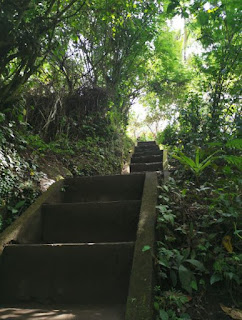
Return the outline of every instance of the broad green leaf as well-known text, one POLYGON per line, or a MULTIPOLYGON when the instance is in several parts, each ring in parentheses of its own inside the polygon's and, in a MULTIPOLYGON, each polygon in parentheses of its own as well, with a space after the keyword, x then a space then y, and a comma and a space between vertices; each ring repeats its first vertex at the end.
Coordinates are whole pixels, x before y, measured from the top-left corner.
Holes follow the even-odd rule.
POLYGON ((175 287, 177 284, 177 275, 175 271, 171 269, 170 272, 170 277, 172 281, 172 285, 175 287))
POLYGON ((161 309, 159 313, 160 319, 163 320, 169 320, 169 316, 167 312, 165 310, 161 309))
POLYGON ((191 283, 192 290, 193 289, 197 291, 197 289, 198 289, 196 280, 192 280, 191 283))
POLYGON ((191 264, 197 268, 198 270, 203 272, 205 271, 205 267, 204 267, 203 263, 200 262, 200 261, 193 259, 188 259, 185 261, 191 264))
POLYGON ((145 252, 150 250, 152 248, 148 245, 146 245, 142 248, 142 252, 145 252))
POLYGON ((19 209, 20 208, 25 204, 26 200, 23 200, 19 202, 15 205, 15 209, 19 209))
POLYGON ((219 274, 213 274, 210 279, 210 283, 211 285, 217 282, 222 280, 222 276, 219 274))
POLYGON ((183 265, 180 265, 179 268, 178 273, 179 271, 179 279, 183 288, 189 293, 193 292, 192 291, 191 282, 193 278, 193 273, 183 265))
POLYGON ((158 302, 154 302, 154 309, 157 311, 159 311, 159 303, 158 302))

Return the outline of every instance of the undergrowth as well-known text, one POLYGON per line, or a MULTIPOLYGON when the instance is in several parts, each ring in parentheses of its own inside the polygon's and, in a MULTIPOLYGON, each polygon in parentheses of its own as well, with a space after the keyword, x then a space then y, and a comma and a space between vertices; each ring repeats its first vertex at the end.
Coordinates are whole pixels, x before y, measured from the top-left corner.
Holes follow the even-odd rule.
POLYGON ((103 127, 97 134, 95 125, 91 123, 83 122, 82 134, 83 138, 76 138, 64 135, 59 136, 54 140, 46 141, 39 135, 33 133, 28 124, 11 121, 7 121, 2 113, 0 116, 0 156, 0 233, 23 213, 28 206, 41 194, 40 180, 49 178, 57 180, 65 177, 61 175, 55 176, 49 176, 49 172, 53 169, 54 173, 58 167, 63 172, 63 168, 74 176, 116 174, 120 173, 124 162, 128 155, 129 150, 132 146, 132 142, 121 132, 117 132, 111 127, 103 127))
POLYGON ((234 307, 241 308, 242 294, 241 288, 242 282, 242 245, 241 192, 242 180, 238 166, 224 162, 218 159, 218 163, 201 171, 199 176, 188 167, 181 166, 178 162, 174 162, 176 169, 174 173, 165 184, 161 184, 158 209, 156 262, 157 278, 157 285, 155 289, 155 300, 156 320, 201 319, 217 319, 213 312, 220 314, 220 319, 227 319, 220 307, 221 303, 234 307))

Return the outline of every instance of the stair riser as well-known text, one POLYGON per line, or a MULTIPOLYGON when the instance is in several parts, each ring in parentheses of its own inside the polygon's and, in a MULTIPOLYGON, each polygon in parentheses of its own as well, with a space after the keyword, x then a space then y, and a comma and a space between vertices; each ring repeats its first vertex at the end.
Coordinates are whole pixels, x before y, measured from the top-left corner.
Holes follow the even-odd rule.
POLYGON ((8 303, 29 302, 33 301, 47 303, 47 302, 60 303, 78 303, 82 304, 95 303, 122 303, 126 300, 133 253, 133 244, 114 244, 112 245, 88 245, 36 246, 7 246, 4 251, 1 269, 1 294, 0 298, 2 303, 8 303))
POLYGON ((163 160, 163 156, 161 155, 156 155, 152 156, 143 156, 141 157, 137 156, 133 156, 131 159, 131 163, 147 163, 162 162, 163 160))
POLYGON ((130 165, 130 172, 132 173, 137 172, 141 172, 150 171, 148 172, 156 171, 160 171, 164 168, 163 167, 162 163, 135 163, 130 165))
POLYGON ((158 146, 153 146, 147 147, 149 146, 139 147, 140 146, 136 147, 135 148, 134 152, 136 153, 148 151, 152 153, 154 151, 158 151, 160 150, 158 146))
POLYGON ((148 146, 146 145, 151 146, 156 145, 156 142, 154 141, 148 141, 146 142, 140 141, 136 144, 139 146, 148 146))
POLYGON ((133 155, 135 157, 151 156, 156 155, 161 155, 163 154, 162 150, 157 150, 155 151, 150 152, 150 151, 135 152, 133 155))
POLYGON ((87 177, 67 179, 65 180, 66 184, 65 190, 62 194, 62 202, 70 203, 71 202, 94 202, 98 201, 101 202, 109 201, 130 200, 140 200, 142 196, 144 179, 144 173, 136 176, 128 175, 123 175, 100 177, 87 177))
POLYGON ((69 204, 55 205, 44 205, 42 209, 43 221, 43 243, 58 243, 97 242, 108 242, 131 241, 135 241, 141 201, 125 201, 123 202, 97 203, 69 204))

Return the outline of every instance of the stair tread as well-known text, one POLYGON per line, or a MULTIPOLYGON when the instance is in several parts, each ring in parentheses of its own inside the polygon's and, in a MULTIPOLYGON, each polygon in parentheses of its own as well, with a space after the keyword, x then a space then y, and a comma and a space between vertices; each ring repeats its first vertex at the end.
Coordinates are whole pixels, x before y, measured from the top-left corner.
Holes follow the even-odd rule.
POLYGON ((161 162, 155 162, 153 163, 131 163, 130 166, 130 171, 132 172, 136 172, 157 171, 161 171, 163 168, 163 163, 161 162))
POLYGON ((143 165, 147 165, 160 164, 161 162, 162 161, 156 162, 158 161, 154 162, 148 162, 134 163, 130 164, 135 166, 138 165, 136 166, 143 165))
POLYGON ((24 320, 86 320, 124 320, 125 305, 84 305, 83 306, 77 305, 68 305, 68 306, 64 304, 60 305, 47 306, 39 305, 33 304, 35 305, 27 304, 29 305, 4 306, 0 307, 0 319, 5 320, 11 319, 24 320))
POLYGON ((139 203, 142 201, 133 199, 135 200, 130 199, 132 200, 122 200, 104 201, 97 201, 83 202, 65 203, 60 202, 54 203, 45 203, 41 206, 46 207, 52 207, 58 206, 62 207, 79 206, 97 205, 109 205, 111 206, 116 204, 135 203, 139 203))
POLYGON ((57 244, 10 244, 5 247, 1 263, 1 267, 0 282, 3 289, 1 293, 0 301, 7 303, 27 302, 54 303, 78 303, 82 304, 97 303, 125 303, 127 297, 129 280, 132 264, 134 246, 134 242, 125 242, 123 243, 101 243, 57 244))
POLYGON ((104 246, 125 245, 133 245, 134 243, 134 241, 123 241, 119 242, 99 242, 95 243, 91 242, 70 243, 63 243, 59 242, 55 243, 44 243, 28 244, 30 243, 24 244, 8 244, 5 246, 6 248, 13 247, 51 247, 64 246, 68 247, 75 246, 88 246, 86 245, 95 246, 104 246))
POLYGON ((136 152, 135 153, 134 151, 133 156, 144 156, 151 155, 149 156, 156 155, 162 155, 163 151, 164 150, 155 150, 149 151, 151 150, 144 150, 136 152))

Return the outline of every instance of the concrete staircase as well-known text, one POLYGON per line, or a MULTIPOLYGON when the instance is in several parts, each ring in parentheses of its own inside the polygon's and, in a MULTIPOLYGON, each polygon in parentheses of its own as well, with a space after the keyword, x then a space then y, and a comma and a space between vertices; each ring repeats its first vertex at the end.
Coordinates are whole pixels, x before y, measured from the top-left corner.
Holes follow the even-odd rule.
MULTIPOLYGON (((42 235, 41 243, 27 244, 9 244, 3 250, 0 278, 1 287, 0 296, 1 304, 16 305, 23 303, 40 303, 45 305, 52 304, 77 304, 89 306, 103 305, 102 309, 108 314, 111 305, 119 305, 116 315, 112 313, 111 318, 103 317, 96 319, 112 319, 120 314, 120 319, 124 319, 125 305, 128 293, 129 280, 137 228, 144 181, 144 174, 136 175, 74 178, 66 180, 62 196, 61 203, 42 204, 41 221, 41 229, 42 235)), ((92 309, 88 315, 85 310, 85 316, 79 311, 79 319, 86 320, 94 316, 92 309)))
MULTIPOLYGON (((47 320, 63 319, 94 320, 124 320, 137 232, 140 216, 143 190, 146 177, 145 173, 136 173, 140 171, 154 171, 162 169, 162 153, 154 142, 149 143, 139 143, 135 150, 131 163, 131 171, 137 174, 72 178, 65 179, 58 196, 52 196, 37 209, 32 222, 28 224, 27 235, 18 238, 4 247, 0 262, 0 319, 47 320), (38 235, 33 237, 28 234, 34 231, 38 235)), ((154 179, 149 176, 146 189, 150 192, 154 190, 151 196, 156 200, 154 179), (148 187, 151 182, 154 187, 148 187)), ((147 213, 152 209, 155 213, 155 205, 147 206, 147 200, 143 200, 144 211, 143 226, 147 213)), ((144 244, 140 243, 140 247, 136 246, 137 256, 142 252, 143 245, 150 243, 141 232, 140 238, 145 240, 144 244)), ((152 257, 148 258, 143 257, 145 264, 148 260, 152 269, 152 257)), ((126 319, 137 319, 132 316, 126 319)), ((153 215, 152 220, 154 225, 155 219, 153 215)), ((147 282, 149 291, 151 286, 147 282)), ((138 316, 137 320, 142 319, 138 316)))
POLYGON ((154 140, 149 142, 138 142, 138 144, 135 148, 134 153, 131 158, 130 171, 132 173, 140 172, 153 171, 159 171, 163 170, 163 151, 159 149, 158 145, 157 145, 154 140))

